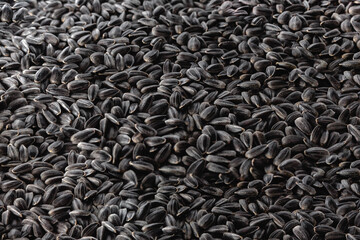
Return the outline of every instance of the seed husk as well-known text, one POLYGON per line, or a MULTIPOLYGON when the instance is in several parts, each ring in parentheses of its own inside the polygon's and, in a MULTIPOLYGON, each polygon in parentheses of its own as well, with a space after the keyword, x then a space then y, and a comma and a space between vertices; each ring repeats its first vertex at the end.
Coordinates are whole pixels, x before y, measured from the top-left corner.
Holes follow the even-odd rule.
POLYGON ((5 1, 0 4, 0 170, 1 235, 5 239, 241 239, 357 239, 360 216, 356 209, 360 190, 358 182, 360 149, 359 114, 359 62, 360 32, 359 1, 262 1, 250 0, 228 1, 102 1, 98 0, 52 1, 5 1))

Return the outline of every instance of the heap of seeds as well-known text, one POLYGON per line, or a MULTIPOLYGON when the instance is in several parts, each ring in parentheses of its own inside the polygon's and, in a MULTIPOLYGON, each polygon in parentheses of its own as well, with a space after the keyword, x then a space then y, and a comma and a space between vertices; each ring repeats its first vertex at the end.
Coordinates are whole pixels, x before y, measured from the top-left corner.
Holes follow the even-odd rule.
POLYGON ((360 240, 360 0, 350 0, 130 0, 17 0, 0 2, 0 239, 52 239, 181 240, 232 240, 271 239, 298 240, 337 239, 360 240))

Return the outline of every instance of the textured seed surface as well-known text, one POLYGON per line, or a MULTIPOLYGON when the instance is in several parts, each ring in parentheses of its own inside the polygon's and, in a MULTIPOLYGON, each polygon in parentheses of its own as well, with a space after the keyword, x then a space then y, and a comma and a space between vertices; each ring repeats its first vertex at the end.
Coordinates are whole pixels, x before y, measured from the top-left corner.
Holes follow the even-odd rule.
POLYGON ((197 0, 172 1, 168 0, 17 0, 0 1, 0 239, 131 239, 140 240, 245 239, 360 239, 360 98, 360 2, 345 0, 334 1, 328 0, 237 0, 233 1, 197 0))

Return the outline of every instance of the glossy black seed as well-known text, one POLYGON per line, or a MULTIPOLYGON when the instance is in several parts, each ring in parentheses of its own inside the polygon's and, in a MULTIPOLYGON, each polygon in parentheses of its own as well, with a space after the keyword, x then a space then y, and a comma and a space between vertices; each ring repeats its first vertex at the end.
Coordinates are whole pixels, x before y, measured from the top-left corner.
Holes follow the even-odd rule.
POLYGON ((279 1, 275 0, 203 1, 73 0, 3 1, 0 5, 0 230, 3 239, 249 239, 359 239, 360 216, 358 212, 360 139, 359 73, 360 22, 358 1, 279 1))

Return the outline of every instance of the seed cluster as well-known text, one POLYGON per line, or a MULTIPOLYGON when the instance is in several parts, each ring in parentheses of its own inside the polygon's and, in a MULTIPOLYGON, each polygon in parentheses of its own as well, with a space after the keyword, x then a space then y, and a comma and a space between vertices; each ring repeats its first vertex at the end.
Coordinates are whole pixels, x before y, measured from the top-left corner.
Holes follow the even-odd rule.
POLYGON ((355 240, 360 238, 360 7, 358 0, 198 0, 19 0, 0 2, 0 239, 68 239, 165 240, 196 239, 207 240, 272 239, 297 240, 338 239, 355 240))

